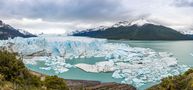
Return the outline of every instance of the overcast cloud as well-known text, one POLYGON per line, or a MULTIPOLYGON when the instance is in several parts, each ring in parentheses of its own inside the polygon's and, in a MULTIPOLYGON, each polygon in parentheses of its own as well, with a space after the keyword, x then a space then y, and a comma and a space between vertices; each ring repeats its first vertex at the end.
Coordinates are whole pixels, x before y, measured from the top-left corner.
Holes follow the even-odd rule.
POLYGON ((0 0, 0 18, 7 23, 19 28, 25 29, 31 32, 36 33, 42 33, 40 32, 49 33, 63 33, 78 29, 89 28, 98 26, 103 25, 109 26, 118 21, 134 19, 143 17, 147 19, 155 21, 159 23, 173 28, 180 29, 187 29, 193 26, 193 0, 0 0))

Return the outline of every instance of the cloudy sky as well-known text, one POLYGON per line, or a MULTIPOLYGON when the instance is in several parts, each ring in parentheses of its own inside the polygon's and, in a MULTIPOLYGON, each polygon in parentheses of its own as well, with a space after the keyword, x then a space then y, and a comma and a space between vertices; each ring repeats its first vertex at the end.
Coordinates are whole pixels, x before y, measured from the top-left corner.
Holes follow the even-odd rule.
POLYGON ((193 28, 193 0, 0 0, 0 19, 9 24, 17 28, 21 28, 34 33, 42 33, 40 32, 49 33, 63 33, 75 30, 87 28, 96 27, 101 25, 108 26, 119 21, 126 20, 130 20, 134 19, 143 18, 154 21, 167 26, 178 29, 188 29, 193 28))

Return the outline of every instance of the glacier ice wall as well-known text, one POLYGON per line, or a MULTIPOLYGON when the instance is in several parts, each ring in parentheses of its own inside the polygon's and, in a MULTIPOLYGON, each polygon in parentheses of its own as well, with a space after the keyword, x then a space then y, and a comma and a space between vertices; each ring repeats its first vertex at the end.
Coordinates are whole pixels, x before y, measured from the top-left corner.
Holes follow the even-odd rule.
POLYGON ((103 44, 106 43, 106 40, 102 39, 99 40, 90 38, 91 39, 81 37, 77 38, 73 37, 51 37, 53 38, 47 37, 42 37, 26 38, 22 38, 18 37, 13 39, 5 40, 0 41, 0 48, 3 49, 18 53, 24 56, 46 56, 44 55, 53 56, 60 56, 66 58, 75 58, 84 57, 86 56, 91 57, 93 53, 94 54, 99 52, 103 44))

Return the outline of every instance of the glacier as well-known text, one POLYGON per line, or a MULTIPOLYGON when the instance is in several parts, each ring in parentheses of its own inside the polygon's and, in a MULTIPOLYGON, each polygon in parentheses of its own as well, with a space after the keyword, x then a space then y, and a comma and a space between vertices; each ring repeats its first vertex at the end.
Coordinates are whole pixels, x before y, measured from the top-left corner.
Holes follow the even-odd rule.
POLYGON ((121 43, 110 43, 105 39, 99 39, 83 37, 63 36, 57 36, 52 37, 48 36, 41 36, 43 37, 24 38, 18 37, 13 39, 5 40, 0 40, 0 49, 7 50, 11 52, 18 53, 22 57, 25 64, 31 64, 35 65, 39 62, 44 62, 45 66, 38 68, 45 70, 54 70, 56 74, 63 73, 68 71, 72 68, 79 68, 87 72, 97 73, 104 72, 112 72, 112 78, 118 78, 122 79, 122 83, 131 84, 139 87, 147 83, 160 81, 163 78, 168 76, 177 75, 189 69, 189 67, 185 65, 179 65, 175 57, 173 57, 172 53, 164 52, 157 52, 149 48, 131 47, 129 45, 121 43), (69 64, 71 63, 66 63, 66 61, 76 58, 91 58, 94 57, 104 57, 104 61, 97 62, 94 64, 79 63, 74 65, 69 64))

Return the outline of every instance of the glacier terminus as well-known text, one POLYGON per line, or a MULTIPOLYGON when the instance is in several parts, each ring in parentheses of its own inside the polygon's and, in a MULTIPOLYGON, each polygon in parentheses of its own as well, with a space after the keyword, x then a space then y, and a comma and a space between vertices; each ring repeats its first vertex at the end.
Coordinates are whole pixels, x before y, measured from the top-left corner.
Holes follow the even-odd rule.
POLYGON ((189 69, 189 67, 185 65, 180 65, 172 54, 167 52, 157 52, 153 50, 148 48, 132 47, 126 44, 122 43, 110 43, 105 39, 99 39, 83 37, 63 36, 51 37, 53 36, 43 36, 39 37, 25 38, 18 37, 13 39, 3 40, 0 41, 0 48, 6 50, 17 53, 22 57, 25 64, 29 64, 36 65, 40 61, 45 63, 45 67, 39 67, 40 69, 47 70, 54 70, 56 74, 68 72, 72 68, 78 68, 86 72, 94 73, 107 72, 112 72, 112 78, 118 78, 122 79, 121 83, 131 84, 137 87, 139 87, 151 82, 158 82, 163 78, 169 76, 177 75, 189 69), (70 60, 77 58, 94 58, 96 57, 103 57, 104 59, 103 61, 99 61, 94 64, 79 63, 74 65, 65 61, 70 60))

